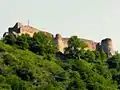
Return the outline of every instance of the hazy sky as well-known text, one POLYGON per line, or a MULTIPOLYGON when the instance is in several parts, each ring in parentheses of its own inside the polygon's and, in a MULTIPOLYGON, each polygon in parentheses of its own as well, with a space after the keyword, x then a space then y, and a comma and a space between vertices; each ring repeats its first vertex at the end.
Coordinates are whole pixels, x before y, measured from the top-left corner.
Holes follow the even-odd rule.
POLYGON ((3 32, 7 31, 8 26, 12 26, 18 21, 24 24, 27 24, 27 21, 30 20, 30 24, 33 26, 34 26, 39 29, 40 28, 46 28, 48 32, 50 32, 54 34, 59 33, 63 35, 64 36, 69 36, 76 35, 82 38, 85 38, 97 41, 101 41, 100 40, 105 38, 106 37, 113 39, 114 45, 115 48, 120 51, 120 39, 119 41, 120 35, 119 31, 120 29, 120 0, 0 0, 0 34, 2 35, 3 32))

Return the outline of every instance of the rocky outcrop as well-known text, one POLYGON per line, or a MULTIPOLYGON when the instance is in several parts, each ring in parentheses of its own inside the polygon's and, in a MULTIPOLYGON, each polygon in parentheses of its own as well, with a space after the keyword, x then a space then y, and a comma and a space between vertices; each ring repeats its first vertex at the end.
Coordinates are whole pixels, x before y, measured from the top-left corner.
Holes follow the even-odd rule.
MULTIPOLYGON (((58 47, 58 50, 63 53, 65 48, 68 46, 68 42, 69 38, 62 37, 60 34, 56 34, 55 39, 52 34, 45 31, 40 30, 42 29, 39 30, 35 28, 28 25, 22 25, 22 24, 18 22, 19 23, 16 23, 14 27, 11 27, 9 28, 7 33, 4 34, 5 37, 5 34, 7 34, 11 32, 17 36, 23 34, 29 34, 31 37, 35 34, 33 33, 42 32, 47 35, 48 34, 50 34, 54 39, 54 40, 58 47)), ((112 41, 110 38, 103 39, 101 42, 93 42, 95 41, 79 38, 82 40, 87 44, 87 47, 84 49, 89 50, 98 50, 103 49, 104 51, 108 56, 113 55, 114 55, 114 51, 112 41)))

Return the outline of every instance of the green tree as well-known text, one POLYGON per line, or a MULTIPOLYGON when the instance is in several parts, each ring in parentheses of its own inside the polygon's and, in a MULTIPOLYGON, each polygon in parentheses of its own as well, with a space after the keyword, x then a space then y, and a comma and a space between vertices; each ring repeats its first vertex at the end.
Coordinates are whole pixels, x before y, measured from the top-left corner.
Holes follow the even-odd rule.
POLYGON ((31 43, 31 37, 27 34, 22 34, 22 35, 17 37, 17 41, 16 42, 17 46, 21 49, 29 49, 29 43, 31 43))
MULTIPOLYGON (((118 53, 115 55, 111 57, 107 57, 107 61, 103 51, 96 51, 84 50, 85 46, 86 46, 85 43, 75 36, 71 37, 68 42, 68 47, 63 55, 66 59, 59 59, 55 57, 56 47, 54 44, 53 39, 48 33, 48 35, 40 32, 35 34, 32 38, 27 35, 22 35, 17 37, 17 39, 15 36, 15 41, 10 39, 13 43, 14 44, 8 43, 6 44, 1 41, 0 42, 0 90, 115 90, 120 89, 120 54, 118 53), (35 55, 38 53, 40 55, 35 55), (26 49, 28 50, 23 50, 26 49)), ((9 42, 9 38, 5 40, 8 40, 9 42)))
POLYGON ((99 52, 100 52, 101 60, 102 63, 104 63, 107 58, 107 56, 105 52, 104 52, 102 48, 99 52))
POLYGON ((82 59, 89 61, 87 62, 91 62, 96 63, 97 61, 95 59, 95 55, 93 51, 87 50, 84 55, 84 58, 82 59))
POLYGON ((56 50, 56 45, 54 43, 53 37, 49 34, 47 34, 47 35, 41 32, 37 33, 35 33, 32 39, 32 43, 30 45, 30 50, 36 53, 43 55, 49 53, 55 54, 53 53, 55 53, 57 49, 56 50))
POLYGON ((8 33, 8 35, 7 35, 3 38, 3 42, 7 44, 14 45, 16 41, 16 36, 12 33, 8 33))
POLYGON ((81 40, 76 36, 72 36, 68 41, 68 46, 69 47, 65 48, 65 53, 64 51, 65 55, 66 55, 70 57, 71 58, 79 58, 79 51, 85 48, 86 47, 88 46, 84 43, 85 42, 81 40))

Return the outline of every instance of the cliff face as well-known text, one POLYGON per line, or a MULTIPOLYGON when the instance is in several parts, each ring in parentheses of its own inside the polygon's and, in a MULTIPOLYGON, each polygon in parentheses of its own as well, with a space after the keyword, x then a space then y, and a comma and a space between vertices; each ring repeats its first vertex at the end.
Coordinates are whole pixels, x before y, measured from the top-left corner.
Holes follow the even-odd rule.
MULTIPOLYGON (((104 39, 99 43, 95 42, 94 41, 80 38, 82 40, 86 43, 88 47, 84 49, 89 50, 99 50, 100 48, 104 50, 104 51, 108 56, 113 55, 114 55, 114 51, 112 43, 112 40, 108 38, 104 39)), ((25 25, 25 26, 20 23, 16 23, 14 27, 10 27, 8 30, 8 33, 11 32, 15 34, 17 36, 23 34, 29 34, 31 37, 35 34, 33 33, 42 32, 47 35, 48 34, 50 34, 53 38, 53 35, 52 34, 45 31, 42 31, 32 27, 28 25, 25 25)), ((56 34, 55 38, 54 39, 54 40, 57 45, 60 52, 64 52, 64 47, 65 49, 68 45, 68 43, 67 43, 69 38, 65 38, 60 35, 61 34, 56 34)))

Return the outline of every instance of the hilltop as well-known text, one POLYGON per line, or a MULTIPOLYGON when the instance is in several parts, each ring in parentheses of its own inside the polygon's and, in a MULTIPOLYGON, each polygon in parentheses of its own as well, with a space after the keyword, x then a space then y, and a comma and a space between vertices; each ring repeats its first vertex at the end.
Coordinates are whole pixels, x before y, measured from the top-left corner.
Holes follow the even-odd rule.
POLYGON ((81 51, 85 53, 86 54, 82 54, 81 52, 81 60, 73 58, 65 60, 61 60, 57 58, 51 53, 47 54, 47 52, 41 55, 37 55, 29 50, 24 49, 24 50, 12 45, 10 45, 4 44, 1 40, 0 42, 0 89, 3 90, 50 90, 92 90, 107 90, 105 89, 112 90, 116 90, 118 86, 117 85, 112 78, 113 72, 113 70, 108 68, 106 65, 105 67, 102 60, 106 59, 102 56, 99 56, 100 55, 95 52, 88 51, 87 52, 81 51), (98 55, 98 57, 94 56, 95 54, 98 55), (93 61, 96 60, 96 62, 93 61), (101 65, 100 63, 101 61, 101 65))
MULTIPOLYGON (((21 35, 23 34, 27 34, 31 37, 33 37, 34 33, 38 33, 39 32, 43 33, 47 35, 49 35, 54 38, 54 41, 58 47, 58 49, 60 52, 64 52, 64 50, 67 46, 68 48, 68 42, 69 38, 62 37, 62 35, 58 34, 56 34, 55 38, 54 35, 46 31, 44 31, 41 29, 37 29, 33 27, 32 27, 29 25, 24 25, 21 23, 17 22, 13 27, 9 27, 8 30, 8 32, 5 32, 3 36, 3 38, 6 34, 11 33, 13 33, 16 37, 21 35)), ((103 39, 101 42, 95 42, 91 40, 80 38, 80 40, 84 41, 87 45, 88 46, 84 49, 89 50, 99 50, 97 49, 102 48, 107 55, 110 56, 115 54, 115 52, 113 48, 113 46, 112 39, 108 38, 103 39)))
MULTIPOLYGON (((119 80, 120 76, 120 54, 118 53, 114 53, 116 54, 110 56, 105 52, 104 51, 103 47, 98 46, 100 47, 99 48, 94 50, 86 49, 87 45, 86 42, 85 42, 76 36, 72 36, 68 38, 67 45, 68 45, 64 50, 64 52, 60 52, 59 47, 58 49, 58 44, 55 43, 55 38, 49 33, 44 33, 40 31, 36 33, 34 33, 32 37, 30 35, 26 33, 19 35, 14 32, 9 32, 5 34, 3 38, 0 42, 0 89, 3 90, 116 90, 120 89, 120 84, 119 80)), ((102 41, 102 45, 106 45, 106 41, 109 42, 112 40, 108 38, 102 41)), ((60 37, 59 33, 58 35, 57 34, 58 38, 60 37)), ((22 29, 17 29, 20 30, 22 29)))

